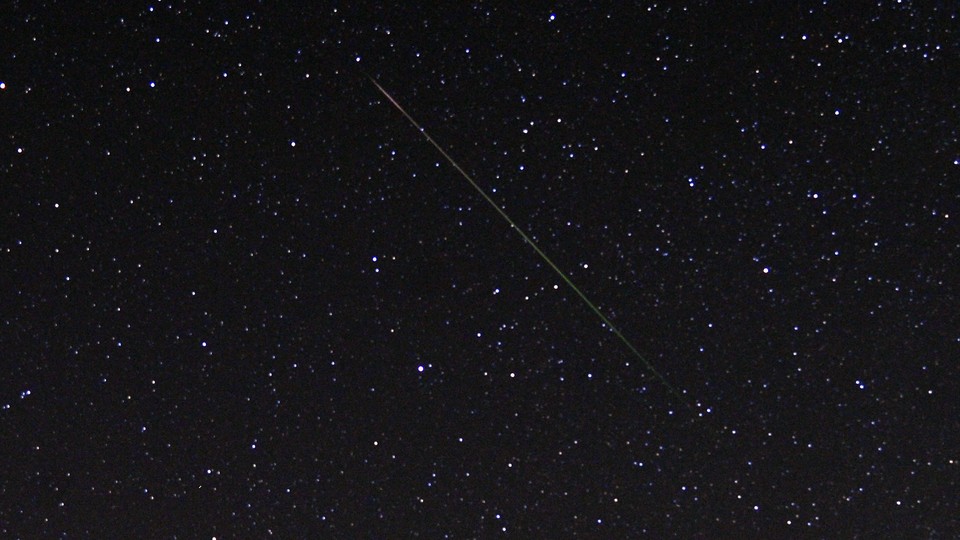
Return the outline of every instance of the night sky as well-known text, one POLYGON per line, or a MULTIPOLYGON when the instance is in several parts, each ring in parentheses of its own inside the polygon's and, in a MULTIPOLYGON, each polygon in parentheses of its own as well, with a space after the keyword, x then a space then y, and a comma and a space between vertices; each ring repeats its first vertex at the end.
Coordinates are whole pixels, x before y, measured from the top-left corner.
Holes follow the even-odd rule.
POLYGON ((882 2, 869 6, 829 2, 637 4, 612 8, 571 1, 546 6, 480 2, 385 9, 378 3, 304 8, 119 2, 119 8, 14 1, 0 16, 0 535, 11 538, 588 538, 681 537, 947 538, 960 536, 960 104, 960 8, 952 3, 882 2), (636 346, 639 359, 378 90, 368 77, 380 82, 636 346), (646 360, 683 396, 670 393, 646 360))

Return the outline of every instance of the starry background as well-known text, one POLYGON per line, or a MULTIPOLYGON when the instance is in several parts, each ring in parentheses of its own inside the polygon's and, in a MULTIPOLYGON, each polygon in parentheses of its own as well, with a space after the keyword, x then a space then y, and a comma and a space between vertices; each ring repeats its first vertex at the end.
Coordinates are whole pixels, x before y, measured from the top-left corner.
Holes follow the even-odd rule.
POLYGON ((951 537, 960 534, 959 274, 958 9, 891 2, 846 9, 829 3, 592 6, 570 1, 535 7, 482 2, 383 9, 377 3, 284 10, 255 3, 215 8, 183 3, 124 2, 120 8, 15 2, 2 10, 0 193, 0 532, 6 537, 624 538, 629 537, 951 537), (385 86, 605 313, 684 397, 683 404, 619 341, 370 83, 367 73, 385 86))

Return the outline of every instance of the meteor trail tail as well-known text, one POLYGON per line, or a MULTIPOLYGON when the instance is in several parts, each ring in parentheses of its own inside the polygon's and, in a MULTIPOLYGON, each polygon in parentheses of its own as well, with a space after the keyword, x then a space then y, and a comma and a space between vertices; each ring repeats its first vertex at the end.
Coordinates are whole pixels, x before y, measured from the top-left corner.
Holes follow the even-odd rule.
POLYGON ((535 251, 580 298, 590 309, 625 345, 661 382, 683 404, 693 412, 697 413, 684 397, 638 350, 603 313, 539 247, 473 179, 414 119, 374 78, 368 75, 369 79, 386 98, 426 139, 496 211, 535 251))

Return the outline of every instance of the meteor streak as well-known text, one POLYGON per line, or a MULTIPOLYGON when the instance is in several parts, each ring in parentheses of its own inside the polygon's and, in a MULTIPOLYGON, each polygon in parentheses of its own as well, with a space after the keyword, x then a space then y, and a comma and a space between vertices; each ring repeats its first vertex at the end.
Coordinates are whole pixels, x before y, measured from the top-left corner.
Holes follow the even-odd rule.
POLYGON ((639 351, 632 343, 608 318, 539 247, 477 183, 416 121, 372 76, 367 75, 370 80, 385 97, 463 177, 490 205, 534 250, 579 297, 590 309, 626 346, 661 382, 682 403, 694 413, 694 409, 684 397, 639 351))

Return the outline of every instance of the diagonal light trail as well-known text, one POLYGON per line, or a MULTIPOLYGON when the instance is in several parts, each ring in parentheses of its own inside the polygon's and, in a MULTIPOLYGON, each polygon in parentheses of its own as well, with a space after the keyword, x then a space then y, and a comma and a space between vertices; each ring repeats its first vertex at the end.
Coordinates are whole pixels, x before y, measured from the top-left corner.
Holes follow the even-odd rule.
POLYGON ((416 121, 372 76, 367 75, 370 80, 386 98, 466 180, 496 211, 535 251, 583 301, 590 309, 660 381, 682 403, 694 413, 697 413, 687 400, 639 351, 632 343, 608 318, 538 246, 476 182, 416 121))

